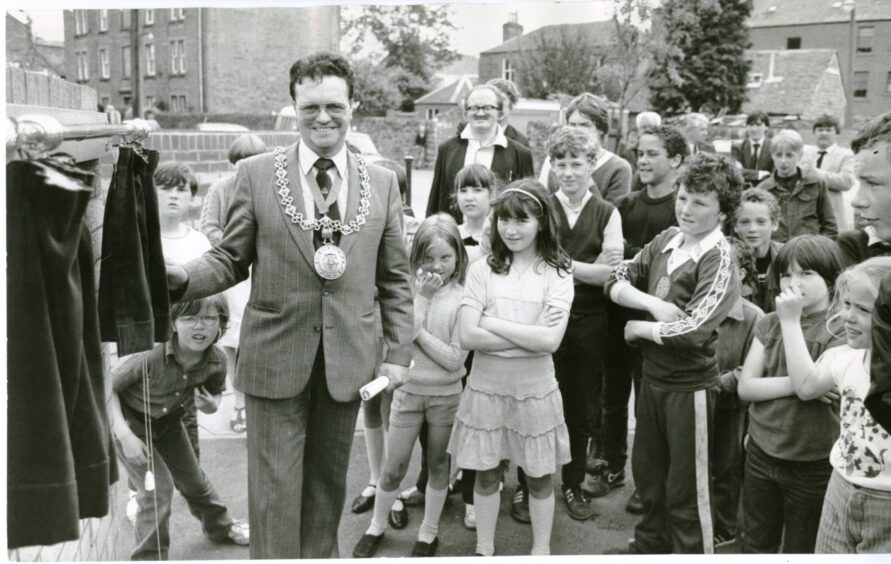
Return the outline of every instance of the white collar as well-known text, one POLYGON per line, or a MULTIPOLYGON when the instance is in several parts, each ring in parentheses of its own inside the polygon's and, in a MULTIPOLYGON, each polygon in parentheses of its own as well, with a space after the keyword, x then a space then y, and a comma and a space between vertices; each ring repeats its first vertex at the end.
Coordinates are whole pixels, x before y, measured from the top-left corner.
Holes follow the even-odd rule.
MULTIPOLYGON (((298 160, 301 172, 304 176, 308 175, 311 170, 320 156, 305 143, 300 142, 298 145, 298 160)), ((347 169, 347 153, 346 144, 344 143, 340 150, 331 158, 341 178, 345 180, 347 169)))
POLYGON ((868 237, 867 246, 884 245, 891 245, 891 242, 884 240, 878 237, 875 227, 873 225, 869 225, 863 228, 863 229, 867 236, 868 237))
MULTIPOLYGON (((716 228, 697 243, 689 253, 690 257, 694 262, 698 263, 701 258, 710 250, 714 247, 724 238, 719 225, 716 228)), ((680 248, 685 238, 684 232, 678 232, 668 243, 662 250, 662 253, 673 251, 680 248)))
POLYGON ((834 143, 825 149, 820 149, 817 145, 816 148, 817 153, 822 152, 820 151, 827 153, 832 151, 837 145, 837 143, 834 143))
POLYGON ((593 195, 590 189, 586 189, 581 203, 577 208, 572 207, 569 198, 562 190, 558 190, 555 194, 557 198, 564 207, 576 213, 580 213, 581 209, 586 205, 588 201, 593 195))
POLYGON ((472 135, 469 122, 460 133, 460 138, 476 143, 482 148, 492 146, 500 146, 504 148, 508 147, 508 142, 504 132, 504 127, 497 124, 495 137, 491 143, 484 145, 472 135))
POLYGON ((763 147, 765 139, 765 137, 763 137, 758 140, 751 140, 750 138, 750 143, 753 145, 757 144, 760 147, 758 148, 763 147))

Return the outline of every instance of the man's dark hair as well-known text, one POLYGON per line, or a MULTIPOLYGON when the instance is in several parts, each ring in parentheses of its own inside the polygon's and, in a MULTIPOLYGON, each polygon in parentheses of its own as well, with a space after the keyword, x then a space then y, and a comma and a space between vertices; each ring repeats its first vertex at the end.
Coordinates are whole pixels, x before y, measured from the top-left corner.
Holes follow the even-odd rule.
POLYGON ((756 111, 749 114, 746 119, 746 125, 754 125, 760 123, 768 127, 770 126, 770 122, 769 118, 767 114, 761 111, 756 111))
POLYGON ((579 95, 572 100, 567 107, 565 114, 568 119, 573 113, 577 111, 592 122, 597 129, 601 136, 606 136, 610 128, 609 101, 605 98, 586 92, 579 95))
MULTIPOLYGON (((887 142, 891 145, 891 110, 875 117, 862 126, 857 132, 851 143, 851 147, 854 153, 858 153, 860 150, 868 148, 880 142, 887 142)), ((891 150, 888 150, 886 156, 891 163, 891 150)))
POLYGON ((665 125, 657 127, 645 127, 639 134, 639 138, 645 135, 649 135, 654 136, 660 139, 664 147, 669 158, 680 156, 684 161, 689 153, 689 147, 687 142, 681 131, 674 127, 665 125))
POLYGON ((343 79, 347 83, 349 100, 353 100, 354 88, 354 76, 348 61, 339 54, 324 53, 316 53, 300 59, 293 64, 290 69, 290 81, 289 85, 291 98, 296 102, 295 85, 307 77, 320 82, 325 76, 335 76, 343 79))
POLYGON ((196 195, 198 190, 198 183, 197 178, 189 166, 180 162, 170 161, 166 161, 158 164, 153 175, 154 182, 156 187, 166 189, 188 184, 193 198, 196 195))
POLYGON ((684 185, 686 192, 691 193, 701 193, 716 192, 721 212, 732 218, 740 200, 744 185, 742 174, 731 159, 725 156, 704 152, 700 152, 693 156, 687 165, 683 167, 675 182, 675 186, 684 185))
POLYGON ((831 127, 835 129, 836 134, 840 133, 840 129, 839 122, 837 118, 828 114, 824 113, 817 118, 813 124, 812 131, 816 131, 816 129, 821 128, 827 128, 831 127))

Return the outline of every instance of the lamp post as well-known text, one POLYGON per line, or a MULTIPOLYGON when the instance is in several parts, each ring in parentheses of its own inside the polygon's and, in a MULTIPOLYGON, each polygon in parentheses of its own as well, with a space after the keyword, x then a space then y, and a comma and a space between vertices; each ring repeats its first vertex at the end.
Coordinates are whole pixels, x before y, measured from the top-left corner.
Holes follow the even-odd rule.
POLYGON ((855 9, 856 5, 854 0, 845 0, 842 5, 843 9, 850 14, 849 27, 848 58, 847 64, 848 66, 847 80, 848 84, 847 93, 848 95, 845 110, 845 127, 852 127, 853 115, 854 91, 854 54, 856 47, 855 43, 856 23, 855 9))

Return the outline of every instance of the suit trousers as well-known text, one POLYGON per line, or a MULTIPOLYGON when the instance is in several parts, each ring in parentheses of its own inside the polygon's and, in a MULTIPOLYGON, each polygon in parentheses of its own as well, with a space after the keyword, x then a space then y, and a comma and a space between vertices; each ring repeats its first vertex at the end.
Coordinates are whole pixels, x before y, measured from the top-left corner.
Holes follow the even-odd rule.
POLYGON ((297 396, 279 399, 267 398, 246 394, 249 495, 249 514, 251 534, 250 559, 330 558, 338 556, 337 535, 346 495, 346 478, 360 400, 339 403, 332 398, 327 387, 323 350, 321 341, 307 386, 297 396))
POLYGON ((635 529, 635 544, 645 553, 713 553, 713 536, 709 465, 709 452, 712 441, 714 407, 717 396, 717 387, 694 391, 674 391, 654 386, 645 378, 641 384, 637 412, 637 426, 632 458, 632 468, 637 491, 645 506, 645 513, 635 529))

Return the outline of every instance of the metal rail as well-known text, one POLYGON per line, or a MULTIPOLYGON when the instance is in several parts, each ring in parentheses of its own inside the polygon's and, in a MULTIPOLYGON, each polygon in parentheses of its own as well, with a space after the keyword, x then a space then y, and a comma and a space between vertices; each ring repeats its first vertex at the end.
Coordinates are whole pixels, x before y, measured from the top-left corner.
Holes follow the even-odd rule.
POLYGON ((88 139, 119 137, 128 142, 141 142, 151 133, 152 127, 147 121, 140 119, 131 120, 118 124, 63 125, 55 118, 41 114, 25 114, 14 119, 9 119, 6 143, 7 150, 17 150, 30 156, 48 152, 57 148, 65 141, 76 141, 88 139))

